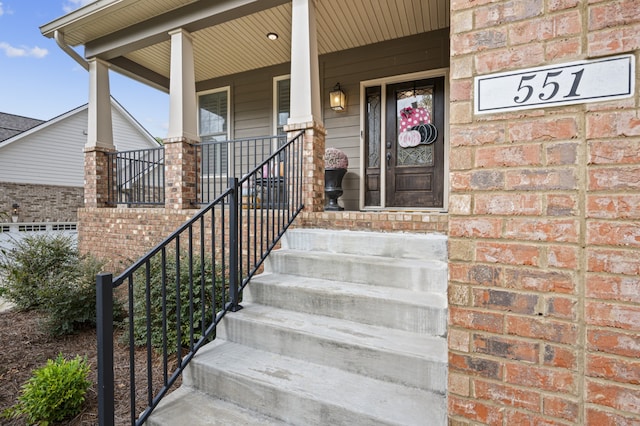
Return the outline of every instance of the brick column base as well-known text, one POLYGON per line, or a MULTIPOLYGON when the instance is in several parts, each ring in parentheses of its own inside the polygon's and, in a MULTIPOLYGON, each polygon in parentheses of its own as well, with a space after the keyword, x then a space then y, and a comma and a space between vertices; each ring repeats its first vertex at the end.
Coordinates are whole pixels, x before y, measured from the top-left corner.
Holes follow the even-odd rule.
POLYGON ((185 138, 170 138, 164 140, 165 152, 165 208, 176 210, 195 208, 196 196, 197 164, 195 151, 193 145, 198 142, 185 138))
MULTIPOLYGON (((85 148, 84 165, 84 174, 85 178, 84 193, 84 203, 85 207, 104 207, 108 206, 110 185, 109 178, 109 167, 115 168, 115 164, 109 164, 109 158, 108 154, 116 150, 100 147, 85 148)), ((112 176, 115 176, 115 170, 113 170, 112 176)))
POLYGON ((305 132, 303 139, 303 161, 302 168, 303 172, 302 191, 302 198, 305 212, 319 212, 324 210, 324 156, 326 131, 322 124, 315 122, 302 123, 285 126, 285 130, 290 133, 291 136, 301 131, 305 132))

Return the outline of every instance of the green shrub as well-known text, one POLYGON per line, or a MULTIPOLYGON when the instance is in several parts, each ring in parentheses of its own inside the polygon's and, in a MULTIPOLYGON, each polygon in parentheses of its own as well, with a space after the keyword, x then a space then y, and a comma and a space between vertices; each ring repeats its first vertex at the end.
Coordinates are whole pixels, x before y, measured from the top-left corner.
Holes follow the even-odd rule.
POLYGON ((0 251, 0 274, 4 274, 3 285, 5 289, 5 296, 10 300, 20 309, 30 309, 40 307, 44 302, 41 298, 41 290, 57 279, 61 272, 73 269, 78 262, 80 256, 70 237, 60 236, 53 237, 47 234, 40 234, 26 237, 15 241, 13 249, 0 251))
MULTIPOLYGON (((213 298, 211 293, 212 285, 213 270, 210 259, 204 261, 204 276, 201 271, 202 263, 199 259, 193 259, 193 287, 192 291, 193 297, 194 343, 202 336, 212 321, 214 307, 212 303, 213 298), (205 324, 201 320, 203 305, 205 313, 205 324), (201 297, 202 281, 204 285, 204 298, 201 297)), ((152 347, 158 350, 163 349, 162 262, 161 256, 157 255, 150 262, 150 283, 149 288, 151 305, 150 310, 151 343, 152 347)), ((168 353, 177 353, 177 347, 176 258, 175 253, 168 253, 166 257, 166 305, 167 347, 168 353)), ((146 296, 147 290, 144 267, 136 273, 134 280, 134 309, 133 330, 134 344, 138 346, 147 345, 146 296)), ((187 253, 180 253, 180 290, 181 346, 186 347, 190 342, 189 320, 191 315, 189 299, 190 295, 189 266, 187 253)), ((216 270, 215 277, 215 292, 216 296, 215 309, 221 310, 223 301, 222 297, 223 281, 220 273, 216 270)), ((123 337, 128 340, 128 330, 123 337)))
MULTIPOLYGON (((81 256, 70 237, 41 234, 27 237, 17 242, 13 250, 4 250, 0 255, 0 274, 4 274, 3 287, 4 297, 13 302, 20 309, 35 309, 44 313, 46 318, 44 324, 47 332, 52 335, 70 334, 85 326, 95 326, 96 318, 96 276, 105 264, 90 256, 81 256)), ((114 318, 122 317, 122 305, 117 299, 114 303, 114 318)))
POLYGON ((45 426, 53 422, 58 422, 76 415, 80 412, 85 399, 85 394, 92 383, 88 380, 89 369, 86 358, 77 357, 69 362, 60 353, 55 360, 48 360, 46 366, 39 369, 34 370, 32 377, 23 385, 17 404, 7 410, 3 415, 15 418, 25 416, 29 424, 36 424, 45 426))

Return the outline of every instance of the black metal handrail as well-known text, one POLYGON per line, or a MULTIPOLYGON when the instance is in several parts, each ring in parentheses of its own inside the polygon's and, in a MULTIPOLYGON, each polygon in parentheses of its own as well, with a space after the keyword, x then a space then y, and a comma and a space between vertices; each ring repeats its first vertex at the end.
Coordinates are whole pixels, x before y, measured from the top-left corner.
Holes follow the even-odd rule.
POLYGON ((133 425, 142 425, 179 377, 199 349, 214 338, 217 325, 227 312, 240 309, 241 293, 253 275, 259 271, 266 257, 302 209, 302 132, 250 169, 242 178, 230 177, 227 189, 173 233, 115 279, 109 273, 97 276, 98 370, 98 412, 100 425, 113 425, 115 421, 114 402, 114 386, 128 386, 130 398, 129 420, 118 419, 118 425, 129 421, 133 425), (121 286, 126 287, 128 329, 124 333, 129 350, 128 381, 114 374, 114 291, 121 286), (137 389, 136 383, 141 374, 145 379, 147 389, 137 389), (161 364, 162 375, 154 374, 153 362, 161 364), (158 311, 160 315, 159 323, 152 323, 158 311), (153 333, 159 326, 160 336, 153 333))

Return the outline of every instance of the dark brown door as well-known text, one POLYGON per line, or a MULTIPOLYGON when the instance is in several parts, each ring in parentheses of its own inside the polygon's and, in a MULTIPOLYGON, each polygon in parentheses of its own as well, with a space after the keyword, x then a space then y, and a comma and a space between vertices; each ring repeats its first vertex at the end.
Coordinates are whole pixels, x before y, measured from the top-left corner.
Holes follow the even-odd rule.
POLYGON ((386 175, 385 199, 387 207, 442 207, 444 186, 444 77, 433 78, 396 84, 387 86, 386 101, 386 121, 385 150, 382 160, 386 175))

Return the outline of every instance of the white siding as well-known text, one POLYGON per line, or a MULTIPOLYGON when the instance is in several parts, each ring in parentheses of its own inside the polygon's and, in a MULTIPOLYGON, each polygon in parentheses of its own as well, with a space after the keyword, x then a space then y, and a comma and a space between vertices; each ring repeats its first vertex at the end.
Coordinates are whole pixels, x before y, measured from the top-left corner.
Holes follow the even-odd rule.
MULTIPOLYGON (((87 108, 85 107, 60 119, 54 119, 23 135, 0 144, 0 182, 7 182, 82 187, 84 182, 84 147, 86 143, 87 117, 87 108)), ((113 106, 112 111, 114 134, 114 143, 119 150, 143 149, 158 146, 143 129, 125 117, 123 110, 113 106)))

